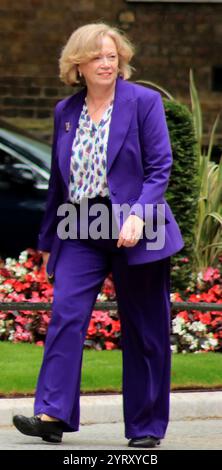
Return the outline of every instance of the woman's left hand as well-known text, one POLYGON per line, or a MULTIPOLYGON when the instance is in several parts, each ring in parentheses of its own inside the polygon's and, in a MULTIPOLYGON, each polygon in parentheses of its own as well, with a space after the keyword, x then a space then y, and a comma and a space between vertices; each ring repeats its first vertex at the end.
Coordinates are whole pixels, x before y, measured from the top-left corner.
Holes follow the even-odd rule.
POLYGON ((144 222, 141 218, 136 215, 130 215, 126 220, 123 225, 119 235, 119 238, 117 244, 118 249, 120 246, 131 247, 135 246, 138 242, 140 238, 143 229, 144 223, 144 222))

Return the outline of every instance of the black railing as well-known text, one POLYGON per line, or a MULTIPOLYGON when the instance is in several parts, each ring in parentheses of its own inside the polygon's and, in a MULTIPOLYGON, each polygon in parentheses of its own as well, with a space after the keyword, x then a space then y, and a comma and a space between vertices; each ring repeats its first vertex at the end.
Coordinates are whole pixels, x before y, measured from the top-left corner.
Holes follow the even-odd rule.
MULTIPOLYGON (((26 301, 22 302, 0 302, 0 311, 17 311, 19 310, 48 311, 52 309, 52 303, 48 302, 33 302, 26 301)), ((218 303, 194 302, 171 302, 171 306, 172 310, 190 310, 213 311, 222 311, 222 303, 218 303)), ((100 302, 99 301, 94 304, 93 310, 117 310, 118 306, 116 301, 112 301, 100 302)))

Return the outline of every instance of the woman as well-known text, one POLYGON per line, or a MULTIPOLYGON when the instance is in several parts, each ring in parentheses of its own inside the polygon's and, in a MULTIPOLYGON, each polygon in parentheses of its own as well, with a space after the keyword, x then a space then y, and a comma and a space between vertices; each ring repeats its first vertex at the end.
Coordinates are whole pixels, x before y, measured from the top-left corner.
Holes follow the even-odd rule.
POLYGON ((38 381, 33 417, 15 416, 13 422, 22 433, 41 437, 48 442, 61 442, 64 431, 73 432, 79 430, 79 402, 82 353, 85 337, 93 306, 104 280, 111 270, 113 276, 121 321, 123 360, 123 398, 125 433, 130 447, 155 447, 165 435, 169 416, 170 360, 169 326, 170 322, 170 257, 183 247, 183 241, 177 224, 164 196, 168 183, 172 161, 172 153, 162 100, 158 92, 127 81, 131 74, 130 61, 134 52, 132 43, 116 29, 102 23, 86 25, 75 30, 62 51, 60 62, 60 77, 69 86, 84 82, 85 86, 80 92, 59 102, 56 107, 51 175, 46 210, 39 239, 39 247, 47 264, 48 275, 54 278, 54 296, 52 317, 47 334, 44 357, 38 381), (105 209, 101 223, 106 230, 106 236, 98 236, 99 230, 89 230, 87 224, 92 228, 96 220, 91 210, 98 203, 105 209), (75 218, 70 219, 68 234, 62 218, 71 207, 75 209, 75 218), (122 204, 128 204, 128 215, 123 220, 122 204))

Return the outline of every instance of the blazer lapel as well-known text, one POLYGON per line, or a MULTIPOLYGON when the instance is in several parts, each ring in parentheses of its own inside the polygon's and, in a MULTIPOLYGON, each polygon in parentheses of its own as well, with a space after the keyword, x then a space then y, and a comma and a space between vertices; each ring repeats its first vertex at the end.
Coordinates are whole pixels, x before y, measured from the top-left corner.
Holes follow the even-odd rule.
POLYGON ((114 162, 123 143, 125 138, 132 118, 132 114, 134 107, 134 102, 133 97, 129 94, 129 90, 127 86, 125 89, 125 84, 123 79, 118 78, 117 80, 115 96, 112 113, 110 125, 109 135, 107 147, 107 174, 109 173, 114 162))
POLYGON ((68 106, 63 109, 61 118, 60 127, 60 139, 59 144, 58 155, 59 167, 65 183, 68 188, 69 181, 69 176, 71 159, 72 147, 73 142, 76 132, 80 115, 83 107, 84 101, 86 94, 86 89, 82 89, 81 92, 73 96, 68 105, 68 106))

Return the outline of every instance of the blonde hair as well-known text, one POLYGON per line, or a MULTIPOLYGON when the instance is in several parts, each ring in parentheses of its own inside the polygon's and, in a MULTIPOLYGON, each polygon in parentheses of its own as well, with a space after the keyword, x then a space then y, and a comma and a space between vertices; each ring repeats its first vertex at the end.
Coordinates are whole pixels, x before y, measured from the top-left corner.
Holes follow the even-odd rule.
POLYGON ((135 52, 135 48, 126 36, 116 28, 104 23, 95 23, 91 24, 87 24, 77 29, 72 33, 62 51, 59 61, 60 75, 59 73, 60 78, 65 84, 73 86, 82 83, 78 76, 78 65, 89 61, 99 53, 101 48, 100 41, 104 36, 108 36, 112 38, 115 43, 117 49, 119 60, 119 75, 126 79, 130 77, 132 73, 133 67, 129 65, 129 63, 135 52))

